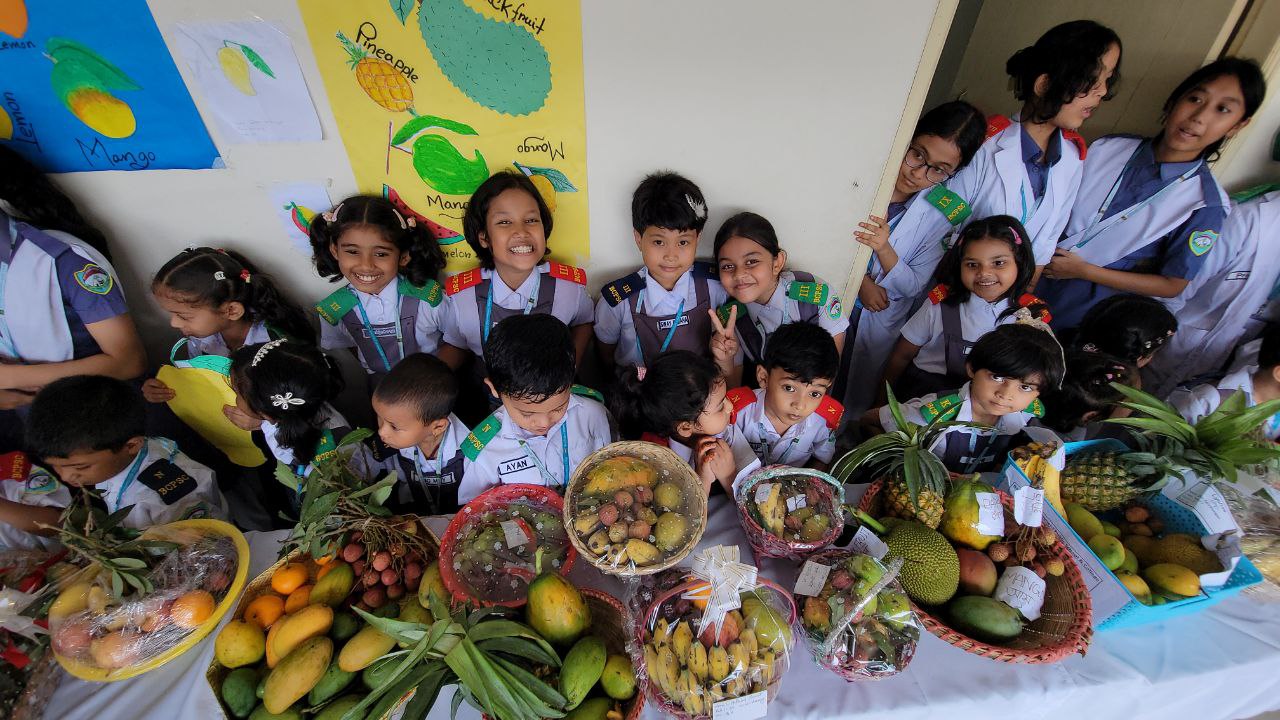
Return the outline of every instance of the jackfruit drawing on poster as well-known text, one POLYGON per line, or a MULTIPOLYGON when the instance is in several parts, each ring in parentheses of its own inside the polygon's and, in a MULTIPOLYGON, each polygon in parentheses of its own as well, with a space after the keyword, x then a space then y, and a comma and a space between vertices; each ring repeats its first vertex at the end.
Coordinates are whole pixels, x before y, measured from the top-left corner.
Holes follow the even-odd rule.
POLYGON ((463 214, 472 191, 493 173, 505 170, 529 175, 555 213, 554 233, 549 241, 553 256, 562 262, 585 266, 589 256, 580 6, 573 0, 505 2, 482 0, 301 0, 299 5, 360 191, 383 195, 425 224, 443 246, 451 273, 474 266, 475 257, 461 236, 463 214))

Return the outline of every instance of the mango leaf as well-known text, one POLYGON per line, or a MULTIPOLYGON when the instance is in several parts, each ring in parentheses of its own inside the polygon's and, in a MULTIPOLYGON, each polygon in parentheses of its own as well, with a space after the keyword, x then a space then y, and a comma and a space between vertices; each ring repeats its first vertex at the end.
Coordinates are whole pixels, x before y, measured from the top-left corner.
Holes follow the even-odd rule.
POLYGON ((71 39, 60 37, 51 37, 46 42, 46 53, 57 63, 65 63, 83 69, 95 77, 104 88, 119 90, 138 90, 142 88, 119 68, 88 47, 71 39))
POLYGON ((367 438, 372 436, 373 431, 367 428, 359 428, 348 433, 337 443, 337 447, 340 448, 357 443, 362 442, 367 438))
POLYGON ((377 493, 381 488, 394 486, 396 482, 396 473, 392 473, 378 481, 348 495, 348 499, 352 500, 377 493))
POLYGON ((146 563, 140 559, 129 557, 117 557, 110 560, 111 564, 118 568, 125 569, 143 569, 147 567, 146 563))
POLYGON ((237 44, 240 50, 248 62, 268 77, 275 79, 275 75, 269 66, 261 56, 249 46, 241 44, 237 44))
POLYGON ((526 714, 539 718, 558 718, 563 715, 565 702, 562 701, 553 706, 540 695, 505 668, 499 658, 487 658, 500 686, 511 694, 514 699, 516 705, 524 710, 526 714))
POLYGON ((377 617, 357 607, 351 608, 368 623, 383 633, 400 641, 408 643, 415 643, 427 635, 427 631, 431 629, 428 625, 416 622, 410 622, 377 617))
POLYGON ((539 175, 548 179, 557 192, 576 192, 577 188, 564 173, 557 169, 553 168, 523 165, 517 162, 513 162, 514 166, 526 175, 539 175))
POLYGON ((468 637, 474 642, 497 638, 523 638, 532 642, 548 653, 554 656, 555 652, 545 640, 528 626, 514 621, 502 619, 496 619, 476 624, 468 633, 468 637))
POLYGON ((414 0, 390 0, 390 5, 397 18, 403 25, 413 10, 414 0))
POLYGON ((300 519, 300 525, 311 525, 318 522, 331 514, 341 498, 341 493, 336 491, 317 496, 302 513, 300 519))
POLYGON ((416 135, 428 129, 437 128, 453 132, 460 135, 477 135, 476 131, 470 126, 463 123, 431 115, 418 115, 408 120, 402 128, 396 132, 391 141, 391 145, 398 146, 411 139, 416 135))

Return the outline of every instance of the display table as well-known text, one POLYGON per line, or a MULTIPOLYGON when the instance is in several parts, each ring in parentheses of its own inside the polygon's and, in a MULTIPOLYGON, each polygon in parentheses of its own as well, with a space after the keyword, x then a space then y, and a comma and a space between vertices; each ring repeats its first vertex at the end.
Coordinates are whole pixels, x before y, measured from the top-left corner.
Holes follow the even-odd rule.
MULTIPOLYGON (((961 651, 926 633, 907 672, 885 680, 850 683, 816 666, 803 639, 798 639, 791 665, 769 710, 769 718, 915 718, 964 717, 1061 718, 1065 720, 1167 718, 1245 718, 1280 707, 1280 603, 1263 603, 1239 595, 1201 613, 1163 623, 1096 635, 1087 657, 1075 656, 1055 665, 1005 665, 961 651)), ((212 636, 170 664, 137 678, 109 684, 88 683, 66 676, 45 711, 48 720, 117 718, 167 720, 223 717, 219 706, 203 675, 214 653, 212 636)), ((750 554, 735 513, 723 496, 711 498, 709 526, 700 546, 739 544, 748 560, 750 554)), ((251 578, 273 564, 283 533, 247 533, 252 552, 251 578)), ((579 563, 570 574, 576 583, 623 595, 621 583, 579 563)), ((799 567, 796 563, 766 560, 760 573, 790 589, 799 567)), ((444 690, 430 717, 448 719, 451 691, 444 690)), ((429 518, 431 529, 442 532, 448 518, 429 518)), ((475 718, 480 715, 464 703, 458 717, 475 718)), ((663 717, 648 706, 644 718, 663 717)))

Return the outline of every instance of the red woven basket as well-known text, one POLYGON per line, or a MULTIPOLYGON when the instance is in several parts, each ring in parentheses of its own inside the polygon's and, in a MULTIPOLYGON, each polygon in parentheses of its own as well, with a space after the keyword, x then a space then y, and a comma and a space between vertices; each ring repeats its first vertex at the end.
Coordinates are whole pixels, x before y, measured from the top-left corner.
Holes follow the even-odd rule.
MULTIPOLYGON (((524 502, 540 505, 559 519, 563 510, 563 500, 556 492, 544 486, 528 484, 511 484, 496 486, 476 497, 453 516, 440 542, 439 566, 443 583, 456 601, 488 606, 521 607, 528 601, 524 595, 511 600, 497 601, 474 597, 468 585, 459 578, 453 569, 453 558, 460 535, 475 516, 482 512, 497 508, 502 508, 517 502, 524 502)), ((568 539, 566 531, 565 547, 566 551, 565 559, 558 571, 566 576, 578 555, 568 539)))
MULTIPOLYGON (((1076 653, 1085 654, 1092 636, 1090 595, 1077 566, 1065 545, 1059 540, 1047 548, 1037 548, 1042 557, 1061 559, 1065 569, 1061 576, 1046 576, 1045 598, 1040 618, 1026 626, 1021 635, 1006 645, 995 645, 972 638, 949 627, 942 618, 913 601, 912 605, 927 630, 940 639, 967 652, 1005 663, 1047 664, 1060 661, 1076 653)), ((883 482, 877 481, 871 484, 859 503, 859 510, 875 515, 883 482)), ((1013 499, 1008 495, 995 489, 1008 513, 1012 513, 1013 499)))
POLYGON ((843 530, 843 514, 841 510, 841 499, 836 497, 837 492, 832 483, 822 480, 820 471, 779 465, 773 465, 754 472, 743 481, 741 495, 737 502, 740 524, 756 557, 784 558, 798 560, 828 546, 838 538, 843 530), (745 497, 760 482, 767 481, 775 477, 794 477, 798 476, 809 477, 811 486, 818 489, 827 512, 831 517, 828 531, 816 541, 787 540, 764 529, 750 511, 751 498, 745 497))

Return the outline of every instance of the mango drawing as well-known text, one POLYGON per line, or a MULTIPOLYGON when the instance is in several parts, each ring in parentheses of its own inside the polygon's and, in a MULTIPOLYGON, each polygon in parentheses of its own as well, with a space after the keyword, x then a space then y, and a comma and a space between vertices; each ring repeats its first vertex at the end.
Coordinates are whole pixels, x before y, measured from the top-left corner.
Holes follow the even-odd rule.
POLYGON ((551 210, 555 212, 557 191, 562 192, 577 192, 577 189, 564 173, 554 168, 548 168, 524 165, 518 162, 513 162, 514 166, 531 180, 551 210))
POLYGON ((355 73, 358 84, 375 103, 392 112, 400 112, 410 109, 414 102, 413 90, 407 78, 392 65, 383 59, 370 56, 367 52, 350 41, 341 31, 335 34, 348 54, 348 64, 355 73))
POLYGON ((400 212, 405 215, 414 217, 417 222, 425 227, 437 241, 441 245, 453 244, 463 239, 460 233, 433 221, 416 211, 406 203, 395 189, 384 183, 382 187, 383 196, 400 212))
POLYGON ((28 15, 24 0, 0 0, 0 31, 18 40, 25 35, 28 25, 28 15))
POLYGON ((290 217, 295 227, 305 235, 309 236, 311 223, 316 214, 314 211, 304 206, 301 206, 294 202, 291 202, 283 208, 290 211, 290 217))
POLYGON ((109 138, 123 138, 131 136, 136 131, 136 120, 129 105, 112 94, 112 90, 125 91, 142 89, 128 75, 85 45, 66 38, 52 37, 46 42, 46 55, 54 64, 50 74, 50 81, 54 91, 64 105, 74 116, 91 129, 109 138))
POLYGON ((494 111, 514 116, 532 114, 544 105, 552 87, 551 65, 546 48, 529 30, 517 24, 491 19, 472 9, 462 0, 422 0, 419 12, 419 30, 435 62, 449 82, 473 101, 494 111))
POLYGON ((476 136, 476 131, 466 124, 434 116, 419 116, 415 115, 391 138, 391 146, 412 155, 412 163, 416 173, 425 183, 440 193, 452 195, 470 195, 490 174, 485 158, 478 150, 474 150, 471 158, 465 157, 450 140, 437 132, 426 132, 430 130, 441 130, 460 135, 476 136), (413 139, 412 150, 406 150, 403 145, 413 139))
POLYGON ((271 69, 258 53, 248 46, 228 40, 223 40, 223 47, 219 49, 217 55, 221 71, 236 89, 248 96, 255 96, 257 92, 251 81, 251 66, 273 80, 275 76, 271 69))
POLYGON ((0 108, 0 140, 8 140, 12 138, 13 134, 13 125, 12 120, 7 112, 2 108, 0 108))

